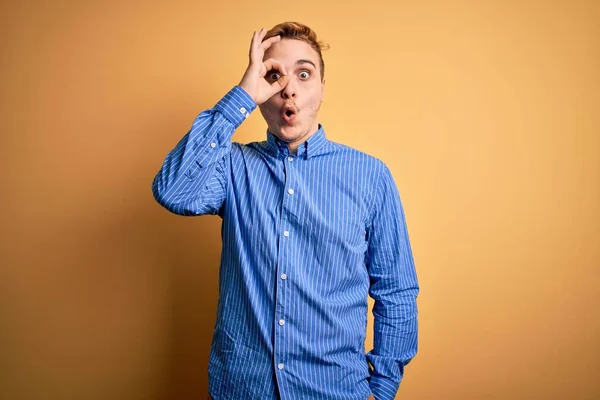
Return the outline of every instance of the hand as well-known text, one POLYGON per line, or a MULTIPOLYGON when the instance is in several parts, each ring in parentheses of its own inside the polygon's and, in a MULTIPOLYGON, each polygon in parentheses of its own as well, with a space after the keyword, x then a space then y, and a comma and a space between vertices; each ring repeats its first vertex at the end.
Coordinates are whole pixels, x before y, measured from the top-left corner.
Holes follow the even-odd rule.
POLYGON ((287 85, 291 78, 287 73, 283 65, 273 59, 263 60, 265 52, 272 44, 278 42, 282 38, 278 35, 263 41, 267 31, 263 28, 258 32, 254 32, 251 42, 249 53, 249 64, 246 71, 239 84, 253 99, 258 106, 280 91, 287 85), (278 72, 281 77, 277 80, 271 83, 265 79, 265 75, 272 70, 278 72))
POLYGON ((375 398, 373 394, 371 394, 367 400, 375 400, 375 398))

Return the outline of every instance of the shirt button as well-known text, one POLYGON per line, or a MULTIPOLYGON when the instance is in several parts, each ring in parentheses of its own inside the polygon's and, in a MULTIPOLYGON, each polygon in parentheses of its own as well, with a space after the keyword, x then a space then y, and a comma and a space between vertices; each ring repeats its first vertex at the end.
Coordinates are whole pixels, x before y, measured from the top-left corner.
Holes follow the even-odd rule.
POLYGON ((289 156, 288 159, 288 161, 292 162, 294 159, 292 156, 289 156))
POLYGON ((281 274, 281 279, 283 280, 287 279, 287 275, 284 273, 281 274))
POLYGON ((210 147, 213 148, 217 147, 216 146, 216 144, 217 143, 214 142, 210 143, 210 147))
POLYGON ((291 196, 294 192, 294 191, 291 187, 289 190, 288 188, 288 192, 291 196))
POLYGON ((286 323, 285 322, 284 320, 279 320, 279 322, 278 322, 280 326, 282 326, 286 323))
POLYGON ((284 364, 280 363, 279 363, 277 367, 280 371, 281 370, 284 368, 284 364))
POLYGON ((288 231, 284 231, 283 235, 286 237, 290 236, 289 235, 289 232, 288 231))
POLYGON ((245 114, 247 110, 243 107, 241 107, 240 110, 241 113, 244 114, 245 114))

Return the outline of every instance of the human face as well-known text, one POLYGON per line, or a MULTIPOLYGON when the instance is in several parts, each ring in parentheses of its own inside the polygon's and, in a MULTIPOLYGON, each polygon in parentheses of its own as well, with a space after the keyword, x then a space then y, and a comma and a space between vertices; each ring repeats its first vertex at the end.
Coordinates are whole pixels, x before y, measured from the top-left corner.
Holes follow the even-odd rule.
MULTIPOLYGON (((269 47, 265 53, 264 60, 272 58, 283 65, 287 74, 292 76, 285 88, 270 98, 259 106, 262 115, 267 123, 269 132, 287 144, 291 151, 295 152, 298 146, 318 130, 318 123, 317 116, 324 94, 324 86, 319 69, 319 55, 308 43, 294 39, 283 39, 269 47)), ((280 76, 277 71, 268 71, 265 79, 270 82, 276 81, 280 76)))

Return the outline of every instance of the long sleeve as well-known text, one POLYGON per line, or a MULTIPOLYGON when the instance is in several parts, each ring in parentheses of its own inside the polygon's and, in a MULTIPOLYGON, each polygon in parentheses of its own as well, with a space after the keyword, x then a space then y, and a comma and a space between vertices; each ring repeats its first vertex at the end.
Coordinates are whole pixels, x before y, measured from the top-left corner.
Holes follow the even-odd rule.
POLYGON ((370 278, 369 294, 374 300, 373 314, 374 318, 374 347, 366 354, 371 367, 370 388, 376 400, 391 400, 395 397, 404 373, 404 368, 417 353, 417 307, 416 300, 419 288, 403 210, 399 194, 390 171, 385 165, 375 191, 368 235, 367 266, 370 278))
POLYGON ((228 156, 232 147, 231 138, 235 131, 256 107, 256 103, 252 99, 241 87, 235 86, 213 108, 201 112, 194 121, 190 130, 168 154, 161 168, 153 180, 152 189, 155 200, 173 213, 184 215, 220 214, 226 195, 230 165, 228 156))

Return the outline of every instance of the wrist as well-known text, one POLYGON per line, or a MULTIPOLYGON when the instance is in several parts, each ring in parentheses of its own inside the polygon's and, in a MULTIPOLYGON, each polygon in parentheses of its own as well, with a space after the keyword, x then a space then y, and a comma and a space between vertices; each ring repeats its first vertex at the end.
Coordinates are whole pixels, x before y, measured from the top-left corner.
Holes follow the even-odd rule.
POLYGON ((250 98, 256 103, 257 103, 257 97, 252 87, 243 79, 242 80, 238 85, 241 89, 243 89, 250 98))

